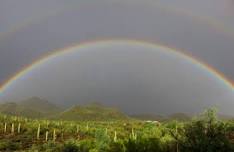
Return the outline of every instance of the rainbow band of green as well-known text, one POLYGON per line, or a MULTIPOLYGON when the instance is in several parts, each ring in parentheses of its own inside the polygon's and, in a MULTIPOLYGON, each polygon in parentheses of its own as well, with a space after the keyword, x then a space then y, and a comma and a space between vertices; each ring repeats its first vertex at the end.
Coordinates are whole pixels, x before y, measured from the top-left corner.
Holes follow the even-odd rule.
MULTIPOLYGON (((182 9, 178 9, 175 7, 170 6, 163 4, 154 1, 154 3, 141 3, 147 5, 152 5, 156 6, 159 9, 165 10, 174 14, 174 13, 180 15, 187 16, 194 19, 199 21, 208 25, 212 28, 219 31, 223 32, 228 35, 232 37, 234 37, 234 30, 231 28, 213 19, 207 17, 195 15, 187 11, 182 9)), ((24 21, 23 23, 14 25, 11 29, 5 32, 0 33, 0 40, 22 29, 27 27, 28 26, 38 23, 40 23, 40 21, 44 21, 49 19, 51 17, 55 17, 62 14, 66 11, 69 10, 73 10, 79 8, 79 5, 71 5, 66 8, 63 8, 56 10, 51 11, 48 15, 41 16, 36 18, 34 17, 29 18, 29 19, 24 21)), ((136 3, 136 1, 133 2, 136 3)))
POLYGON ((38 66, 55 57, 77 50, 88 47, 88 46, 93 45, 100 43, 110 44, 112 43, 121 42, 133 44, 143 45, 147 47, 162 48, 163 50, 167 50, 168 52, 181 57, 188 60, 193 64, 197 65, 198 66, 212 75, 220 81, 227 87, 232 91, 234 92, 234 87, 232 82, 227 79, 224 75, 216 70, 210 66, 196 59, 192 56, 188 54, 182 53, 182 51, 177 50, 173 48, 159 44, 137 40, 121 39, 114 39, 110 40, 101 40, 85 42, 77 45, 77 44, 66 48, 60 49, 55 51, 55 53, 49 54, 37 60, 30 65, 25 68, 24 68, 19 72, 17 73, 7 81, 0 87, 0 93, 3 93, 8 87, 12 85, 21 77, 25 75, 32 70, 38 66))

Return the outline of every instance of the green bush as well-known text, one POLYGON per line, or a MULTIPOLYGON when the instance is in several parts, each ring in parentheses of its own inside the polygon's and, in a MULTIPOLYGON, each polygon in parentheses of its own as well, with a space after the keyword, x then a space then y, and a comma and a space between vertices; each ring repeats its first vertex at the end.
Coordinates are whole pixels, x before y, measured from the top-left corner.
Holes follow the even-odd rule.
POLYGON ((45 152, 61 152, 61 148, 62 148, 60 144, 57 144, 53 142, 49 142, 41 145, 39 144, 34 144, 29 151, 31 152, 32 151, 36 151, 34 152, 38 151, 42 152, 40 151, 45 152))
POLYGON ((233 146, 233 145, 227 137, 226 132, 225 124, 222 122, 217 120, 216 113, 217 112, 213 109, 209 109, 198 119, 197 119, 192 122, 187 124, 184 129, 184 132, 182 132, 182 138, 178 139, 177 139, 179 143, 180 147, 180 151, 189 152, 229 152, 234 151, 233 146))
POLYGON ((80 148, 78 144, 76 144, 78 143, 72 140, 64 144, 64 147, 62 148, 62 152, 80 152, 80 148))
POLYGON ((0 151, 15 151, 20 149, 21 147, 21 143, 17 142, 13 142, 9 140, 2 140, 0 143, 0 151))
POLYGON ((134 140, 130 139, 127 141, 126 141, 124 145, 125 147, 126 152, 163 152, 167 151, 167 147, 162 144, 160 140, 161 139, 155 138, 145 138, 147 139, 141 138, 143 139, 134 140))
POLYGON ((119 141, 120 142, 114 142, 110 143, 109 148, 107 151, 108 152, 125 152, 125 147, 124 143, 119 141))

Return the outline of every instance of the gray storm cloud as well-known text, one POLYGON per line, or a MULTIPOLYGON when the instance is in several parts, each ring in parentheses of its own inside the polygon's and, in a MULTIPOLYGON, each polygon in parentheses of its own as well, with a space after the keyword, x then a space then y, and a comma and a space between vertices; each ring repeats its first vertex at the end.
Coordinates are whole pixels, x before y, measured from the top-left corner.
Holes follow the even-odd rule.
POLYGON ((146 0, 142 1, 138 0, 106 0, 84 1, 73 0, 69 1, 59 0, 26 0, 16 1, 2 0, 0 3, 0 67, 0 84, 25 66, 31 64, 33 61, 54 49, 63 48, 72 44, 91 40, 116 38, 121 39, 138 39, 157 43, 158 42, 187 51, 222 72, 230 79, 234 79, 233 64, 234 66, 234 45, 233 26, 234 28, 233 7, 229 0, 198 0, 194 1, 180 0, 158 0, 160 1, 146 0))
POLYGON ((182 112, 193 113, 200 112, 206 108, 212 106, 217 106, 222 113, 234 115, 233 109, 234 103, 233 90, 229 88, 215 76, 187 59, 174 53, 170 53, 167 49, 134 43, 117 41, 110 44, 104 42, 95 44, 79 49, 75 49, 69 53, 61 54, 50 58, 41 64, 34 66, 33 70, 29 71, 23 76, 19 78, 13 83, 2 93, 1 100, 13 101, 35 96, 41 97, 47 99, 52 102, 68 106, 96 101, 109 105, 118 107, 128 113, 145 113, 168 114, 176 112, 182 112))

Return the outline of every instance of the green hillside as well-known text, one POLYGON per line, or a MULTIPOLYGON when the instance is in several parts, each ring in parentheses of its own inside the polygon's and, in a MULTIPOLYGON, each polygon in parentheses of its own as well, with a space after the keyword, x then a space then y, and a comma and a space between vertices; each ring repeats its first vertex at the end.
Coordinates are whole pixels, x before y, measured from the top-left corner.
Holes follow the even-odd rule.
POLYGON ((56 105, 51 103, 46 100, 36 97, 31 97, 33 98, 29 98, 20 102, 19 103, 20 106, 25 108, 30 109, 34 111, 36 111, 46 114, 46 115, 55 114, 59 112, 61 112, 62 109, 56 105))
POLYGON ((191 116, 187 115, 189 114, 181 113, 173 113, 175 114, 168 115, 162 116, 164 115, 147 114, 141 114, 131 115, 131 117, 137 119, 147 121, 147 120, 154 121, 158 121, 162 122, 174 120, 183 121, 187 121, 191 119, 191 116))
POLYGON ((159 115, 153 114, 140 114, 132 115, 128 116, 123 113, 117 109, 112 107, 107 107, 99 103, 93 103, 82 106, 83 105, 77 105, 65 110, 61 108, 56 105, 51 103, 46 100, 36 97, 32 97, 22 101, 16 102, 8 102, 0 104, 0 113, 17 116, 21 116, 29 118, 39 118, 56 119, 65 120, 78 121, 82 120, 101 121, 117 120, 136 119, 145 121, 149 120, 154 121, 158 121, 163 122, 173 120, 185 121, 190 120, 191 117, 189 115, 182 113, 177 113, 166 116, 159 115))
POLYGON ((42 118, 57 114, 57 113, 61 112, 61 108, 60 108, 53 104, 48 102, 48 101, 41 99, 37 97, 31 97, 33 98, 29 98, 22 101, 16 102, 8 102, 0 104, 0 112, 4 114, 19 116, 22 116, 30 118, 42 118))
POLYGON ((167 117, 167 121, 175 120, 182 121, 189 121, 191 118, 192 117, 187 114, 183 113, 175 113, 173 114, 172 114, 167 117))
POLYGON ((128 117, 118 110, 114 108, 106 107, 98 103, 93 103, 88 105, 82 106, 74 106, 58 115, 56 118, 64 120, 94 120, 98 121, 109 120, 121 120, 128 119, 128 117))
POLYGON ((47 101, 37 97, 32 97, 25 100, 17 102, 8 102, 0 104, 0 113, 6 114, 8 115, 21 116, 29 118, 44 118, 51 119, 72 120, 74 121, 79 120, 95 120, 99 121, 104 120, 120 120, 127 119, 129 118, 118 110, 114 108, 105 107, 105 106, 98 103, 92 103, 88 105, 82 106, 74 106, 64 111, 59 107, 47 101))
POLYGON ((164 116, 152 114, 134 114, 136 115, 131 115, 131 117, 137 119, 145 121, 151 120, 149 121, 164 121, 166 118, 164 116))

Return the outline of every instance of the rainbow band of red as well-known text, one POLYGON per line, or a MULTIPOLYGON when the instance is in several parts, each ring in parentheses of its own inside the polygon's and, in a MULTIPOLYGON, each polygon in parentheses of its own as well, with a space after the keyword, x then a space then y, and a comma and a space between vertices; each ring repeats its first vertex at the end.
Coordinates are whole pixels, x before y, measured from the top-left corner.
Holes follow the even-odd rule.
POLYGON ((148 46, 150 47, 161 48, 173 54, 184 58, 191 62, 193 64, 197 65, 201 69, 205 71, 206 71, 213 76, 227 87, 234 93, 234 87, 233 83, 226 78, 222 73, 217 71, 217 70, 201 61, 188 54, 182 53, 184 52, 170 47, 159 44, 137 40, 131 40, 125 39, 127 40, 121 39, 122 40, 117 39, 113 39, 111 40, 103 40, 91 41, 78 44, 76 44, 72 46, 66 48, 55 50, 55 52, 47 55, 37 60, 17 73, 3 84, 0 88, 0 94, 4 92, 8 87, 12 85, 21 77, 25 75, 39 65, 40 65, 53 58, 67 53, 72 52, 72 50, 77 50, 88 47, 88 46, 100 43, 106 43, 111 45, 111 43, 121 42, 133 44, 138 44, 148 46))

